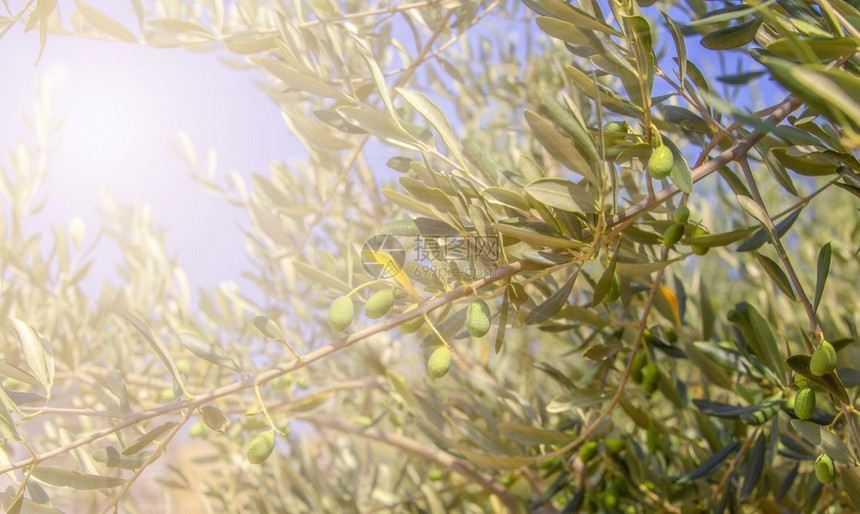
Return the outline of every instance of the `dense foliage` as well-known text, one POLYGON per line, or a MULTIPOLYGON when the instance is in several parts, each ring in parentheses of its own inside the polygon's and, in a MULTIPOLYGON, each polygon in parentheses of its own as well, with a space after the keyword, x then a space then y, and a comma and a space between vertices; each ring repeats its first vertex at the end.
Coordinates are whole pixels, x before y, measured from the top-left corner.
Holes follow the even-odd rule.
POLYGON ((414 2, 159 0, 130 2, 139 26, 127 27, 82 1, 66 18, 51 0, 29 0, 0 19, 0 34, 19 24, 38 31, 45 52, 63 41, 50 33, 229 53, 229 63, 266 72, 269 94, 309 156, 293 162, 276 162, 245 184, 235 175, 224 181, 184 138, 184 155, 200 183, 251 214, 247 245, 254 266, 245 274, 262 292, 262 302, 226 281, 192 300, 184 273, 165 251, 165 233, 153 227, 151 214, 105 198, 103 234, 123 247, 122 286, 107 285, 93 298, 79 287, 93 262, 77 221, 46 234, 26 233, 24 220, 39 207, 41 184, 50 167, 51 116, 38 110, 31 141, 10 152, 0 175, 0 326, 3 336, 0 470, 8 481, 2 505, 21 512, 152 510, 134 488, 154 476, 165 498, 158 508, 199 503, 203 511, 306 512, 450 511, 791 512, 860 510, 858 323, 860 148, 860 10, 843 0, 770 0, 766 2, 497 0, 431 0, 414 2))

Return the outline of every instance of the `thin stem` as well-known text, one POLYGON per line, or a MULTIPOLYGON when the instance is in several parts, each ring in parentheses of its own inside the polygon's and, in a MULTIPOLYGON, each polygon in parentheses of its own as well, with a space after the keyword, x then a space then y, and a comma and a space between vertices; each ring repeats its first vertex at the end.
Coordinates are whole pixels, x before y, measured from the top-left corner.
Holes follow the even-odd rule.
MULTIPOLYGON (((821 329, 816 317, 814 309, 802 285, 781 241, 779 234, 774 231, 769 230, 774 247, 780 259, 785 267, 794 288, 806 312, 811 329, 814 334, 821 334, 821 329)), ((767 216, 767 210, 751 171, 747 157, 745 155, 739 162, 751 192, 754 200, 764 212, 767 216)))

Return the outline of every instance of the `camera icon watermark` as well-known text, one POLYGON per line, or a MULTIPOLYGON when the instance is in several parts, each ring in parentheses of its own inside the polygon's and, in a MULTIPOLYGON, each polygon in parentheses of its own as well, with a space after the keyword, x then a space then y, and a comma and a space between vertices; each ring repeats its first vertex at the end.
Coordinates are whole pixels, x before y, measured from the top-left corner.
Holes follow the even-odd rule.
POLYGON ((379 279, 391 278, 401 272, 406 260, 406 250, 397 237, 388 235, 375 235, 366 241, 361 252, 361 263, 365 271, 372 277, 379 279))

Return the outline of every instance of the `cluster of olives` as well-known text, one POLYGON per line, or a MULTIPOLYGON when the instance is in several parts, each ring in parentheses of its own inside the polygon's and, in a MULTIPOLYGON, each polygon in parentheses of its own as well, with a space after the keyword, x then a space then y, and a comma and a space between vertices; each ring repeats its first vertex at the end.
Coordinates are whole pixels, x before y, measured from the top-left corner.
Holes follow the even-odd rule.
MULTIPOLYGON (((482 337, 489 332, 491 325, 491 313, 488 305, 483 299, 476 299, 468 306, 465 324, 469 334, 474 337, 482 337)), ((353 322, 355 315, 355 307, 350 295, 344 295, 337 298, 331 303, 329 311, 329 321, 332 329, 339 332, 347 329, 353 322)), ((365 305, 365 315, 371 319, 378 319, 387 314, 393 306, 395 298, 394 289, 388 288, 373 293, 368 299, 365 305)), ((447 344, 434 350, 428 360, 427 365, 428 374, 433 378, 440 378, 446 375, 450 368, 453 358, 451 349, 447 344)), ((424 317, 418 317, 399 325, 402 333, 413 333, 419 330, 424 324, 424 317)), ((408 312, 418 308, 417 303, 405 308, 404 312, 408 312)))
MULTIPOLYGON (((691 213, 690 209, 685 205, 680 205, 673 213, 673 222, 664 232, 663 237, 664 245, 669 248, 674 247, 682 238, 687 230, 689 218, 691 213)), ((690 236, 695 237, 706 235, 708 234, 707 230, 697 224, 691 227, 690 236)), ((695 244, 691 244, 690 247, 693 252, 698 255, 703 255, 709 252, 708 247, 695 244)))
POLYGON ((649 362, 647 351, 642 350, 634 358, 631 370, 631 379, 634 383, 641 384, 646 394, 650 396, 657 390, 662 374, 658 366, 653 362, 649 362))

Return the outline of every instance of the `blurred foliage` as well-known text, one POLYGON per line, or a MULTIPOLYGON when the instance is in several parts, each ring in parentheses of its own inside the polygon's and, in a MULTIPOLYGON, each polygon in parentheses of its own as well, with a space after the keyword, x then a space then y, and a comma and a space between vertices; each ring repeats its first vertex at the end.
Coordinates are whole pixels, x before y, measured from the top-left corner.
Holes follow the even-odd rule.
POLYGON ((397 4, 347 1, 130 1, 138 24, 128 27, 80 0, 66 18, 51 0, 6 3, 0 35, 19 23, 39 32, 41 47, 62 43, 56 34, 228 53, 225 63, 265 73, 268 92, 308 154, 250 177, 218 174, 212 149, 203 163, 189 135, 176 145, 203 186, 250 213, 246 247, 254 264, 244 276, 263 292, 260 305, 231 282, 216 285, 193 300, 185 274, 165 251, 165 236, 148 209, 123 206, 104 193, 104 223, 89 240, 80 219, 56 226, 51 234, 27 234, 25 221, 43 206, 42 187, 56 130, 46 101, 30 117, 31 135, 8 153, 0 175, 0 328, 3 334, 0 467, 8 486, 0 496, 7 512, 104 511, 150 512, 153 506, 132 486, 151 467, 165 496, 157 509, 210 512, 577 512, 852 512, 860 509, 857 315, 860 174, 858 125, 860 14, 852 2, 779 0, 756 3, 431 0, 397 4), (104 238, 123 249, 119 288, 108 283, 92 298, 80 286, 104 238), (813 387, 812 414, 799 420, 792 406, 798 386, 813 387), (373 235, 392 235, 406 250, 364 246, 373 235))

